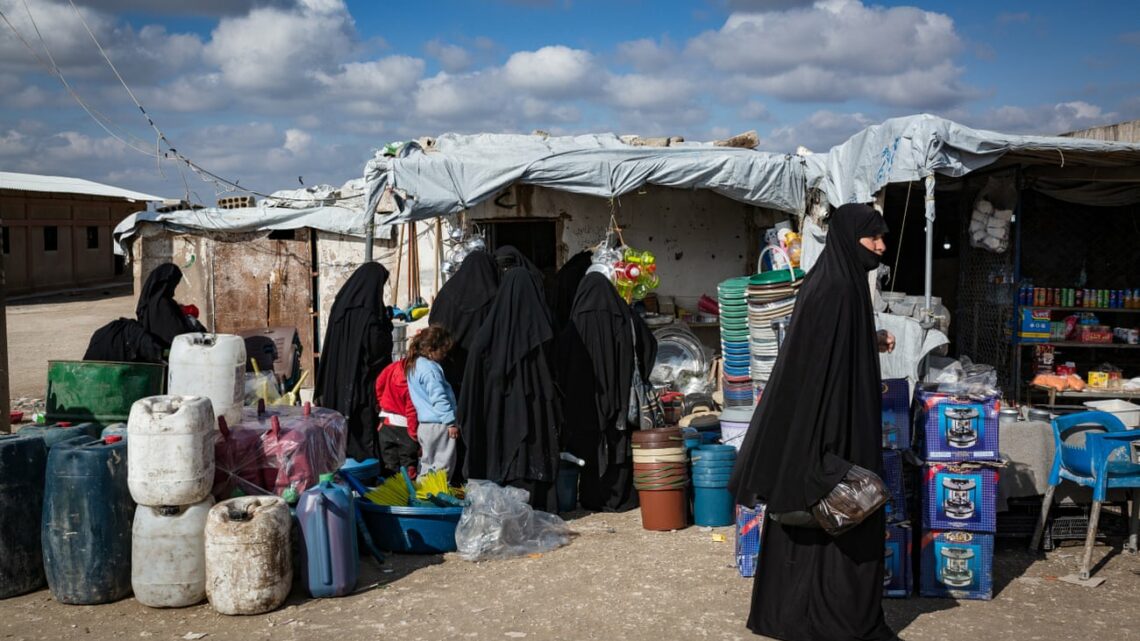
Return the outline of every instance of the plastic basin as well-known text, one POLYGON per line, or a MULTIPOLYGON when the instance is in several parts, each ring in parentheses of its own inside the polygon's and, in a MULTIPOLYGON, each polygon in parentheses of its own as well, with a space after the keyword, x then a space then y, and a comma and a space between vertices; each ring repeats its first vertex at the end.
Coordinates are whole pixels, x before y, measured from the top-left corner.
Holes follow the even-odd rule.
POLYGON ((397 553, 420 554, 438 554, 457 550, 455 530, 463 511, 462 507, 423 507, 381 506, 359 500, 361 516, 375 544, 382 549, 397 553))

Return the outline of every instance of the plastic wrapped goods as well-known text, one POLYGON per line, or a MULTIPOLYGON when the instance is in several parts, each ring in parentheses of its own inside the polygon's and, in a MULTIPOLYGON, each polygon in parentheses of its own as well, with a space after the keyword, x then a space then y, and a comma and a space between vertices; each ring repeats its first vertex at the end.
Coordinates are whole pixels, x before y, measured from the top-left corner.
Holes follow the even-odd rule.
POLYGON ((470 481, 466 495, 471 505, 465 508, 456 529, 457 550, 463 558, 470 561, 504 558, 547 552, 569 543, 572 532, 567 524, 559 516, 535 510, 528 505, 529 493, 521 488, 503 487, 489 481, 470 481))
POLYGON ((303 407, 275 406, 267 409, 245 408, 240 423, 220 429, 215 448, 216 473, 213 493, 220 501, 228 498, 237 490, 249 495, 270 494, 282 495, 290 486, 299 494, 317 483, 321 474, 334 472, 344 464, 347 428, 345 418, 336 411, 307 405, 303 407))
POLYGON ((874 473, 859 466, 852 466, 843 479, 822 499, 812 507, 812 512, 820 526, 829 533, 835 536, 857 525, 886 503, 890 496, 889 492, 882 480, 874 473))

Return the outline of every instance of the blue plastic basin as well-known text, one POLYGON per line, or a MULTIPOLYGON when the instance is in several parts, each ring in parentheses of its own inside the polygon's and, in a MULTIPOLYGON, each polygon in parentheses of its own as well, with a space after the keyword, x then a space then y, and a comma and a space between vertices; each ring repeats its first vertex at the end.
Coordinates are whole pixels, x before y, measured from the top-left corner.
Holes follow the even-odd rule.
POLYGON ((456 550, 455 530, 463 511, 462 507, 421 507, 381 506, 360 500, 359 506, 363 520, 375 544, 382 549, 397 553, 422 554, 439 554, 456 550))

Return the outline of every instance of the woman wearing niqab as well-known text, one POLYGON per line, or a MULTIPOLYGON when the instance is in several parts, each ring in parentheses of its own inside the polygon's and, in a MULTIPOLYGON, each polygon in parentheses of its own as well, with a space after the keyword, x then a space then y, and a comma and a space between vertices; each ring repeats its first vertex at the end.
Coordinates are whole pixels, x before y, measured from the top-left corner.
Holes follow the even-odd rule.
POLYGON ((558 352, 559 387, 565 392, 562 439, 565 449, 587 463, 580 471, 578 501, 586 510, 621 512, 638 507, 638 496, 632 485, 631 431, 640 427, 628 421, 632 385, 635 377, 646 381, 656 355, 657 342, 642 319, 632 311, 605 276, 592 272, 582 279, 565 327, 559 337, 558 352))
POLYGON ((767 512, 747 626, 757 634, 787 641, 878 641, 898 638, 886 624, 881 606, 885 521, 882 509, 851 530, 834 537, 819 529, 781 524, 770 515, 808 511, 840 481, 853 464, 881 474, 881 398, 878 347, 867 274, 878 266, 887 225, 872 207, 852 204, 841 207, 831 215, 825 249, 800 288, 792 320, 770 379, 743 444, 729 487, 741 505, 767 504, 767 512))
POLYGON ((558 394, 549 361, 554 335, 539 285, 527 268, 515 267, 506 270, 493 303, 470 347, 458 409, 462 439, 467 448, 463 475, 470 479, 484 479, 525 489, 530 493, 530 504, 536 509, 557 512, 557 500, 554 482, 558 459, 558 428, 561 422, 558 394))
POLYGON ((324 340, 321 346, 315 393, 317 405, 338 411, 347 418, 348 432, 346 455, 358 459, 379 458, 376 428, 378 417, 374 387, 377 376, 390 363, 393 349, 392 324, 383 301, 383 289, 390 274, 380 263, 365 263, 354 272, 337 294, 332 307, 324 340))
POLYGON ((465 258, 456 272, 443 285, 431 308, 429 323, 447 329, 455 344, 442 364, 445 375, 457 397, 461 394, 462 380, 468 352, 481 325, 488 313, 498 291, 500 271, 493 257, 485 251, 474 251, 465 258))
POLYGON ((173 339, 177 335, 199 331, 200 327, 190 321, 174 298, 174 294, 183 276, 180 267, 170 263, 165 263, 154 269, 147 278, 139 297, 136 308, 136 318, 144 330, 154 337, 161 347, 166 350, 170 349, 173 339))

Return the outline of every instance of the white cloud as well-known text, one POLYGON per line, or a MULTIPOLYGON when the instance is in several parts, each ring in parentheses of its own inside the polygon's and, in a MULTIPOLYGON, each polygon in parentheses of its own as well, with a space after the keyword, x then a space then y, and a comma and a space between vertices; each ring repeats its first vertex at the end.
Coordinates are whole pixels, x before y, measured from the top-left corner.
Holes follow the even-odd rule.
POLYGON ((1119 118, 1119 114, 1114 112, 1106 112, 1099 106, 1083 101, 1071 101, 1051 105, 1021 106, 1006 105, 983 113, 976 120, 978 127, 998 130, 1002 132, 1047 135, 1055 135, 1116 122, 1119 118))
POLYGON ((445 43, 437 39, 433 39, 425 45, 425 50, 429 56, 437 60, 444 71, 451 73, 466 71, 473 65, 473 58, 467 50, 457 45, 445 43))
MULTIPOLYGON (((759 92, 791 100, 839 102, 851 98, 860 97, 890 105, 919 108, 951 105, 969 99, 974 93, 961 82, 962 69, 949 62, 963 47, 951 17, 911 7, 866 6, 857 0, 826 0, 809 7, 731 14, 721 29, 702 33, 689 42, 685 52, 759 92)), ((737 87, 728 87, 728 93, 737 92, 737 87)))
POLYGON ((342 0, 301 0, 295 9, 256 8, 246 16, 222 19, 212 33, 212 37, 205 49, 205 58, 221 70, 225 84, 236 90, 275 93, 302 91, 308 77, 320 74, 336 74, 341 62, 351 53, 355 39, 355 25, 342 0))
POLYGON ((753 100, 744 105, 738 112, 738 117, 743 120, 750 121, 765 121, 771 119, 771 114, 766 105, 757 101, 753 100))
POLYGON ((342 65, 333 73, 318 71, 314 75, 321 84, 342 96, 360 96, 383 100, 385 96, 411 90, 422 75, 425 67, 424 60, 405 56, 391 56, 383 59, 365 62, 353 62, 342 65))
POLYGON ((31 150, 31 146, 26 136, 20 132, 15 130, 9 130, 0 136, 0 158, 18 157, 26 154, 31 150))
POLYGON ((659 71, 677 62, 678 58, 678 51, 666 37, 661 43, 649 38, 644 38, 637 40, 619 43, 617 47, 617 59, 631 65, 635 69, 642 72, 650 72, 659 71))
POLYGON ((818 110, 799 123, 774 128, 767 137, 762 139, 760 147, 770 151, 793 152, 797 146, 803 146, 816 152, 825 152, 833 146, 843 142, 852 135, 872 124, 874 120, 860 112, 844 113, 827 110, 818 110))
POLYGON ((605 90, 608 100, 616 106, 627 109, 657 109, 683 107, 687 105, 693 92, 693 84, 684 78, 654 76, 642 74, 630 74, 619 76, 612 76, 606 81, 605 90))
POLYGON ((302 154, 306 152, 312 142, 312 135, 300 129, 291 129, 286 130, 285 135, 284 149, 294 154, 302 154))
POLYGON ((543 47, 535 51, 517 52, 510 57, 503 68, 506 81, 511 87, 532 92, 536 95, 552 97, 566 96, 588 92, 596 82, 595 77, 596 71, 592 53, 559 45, 543 47))

